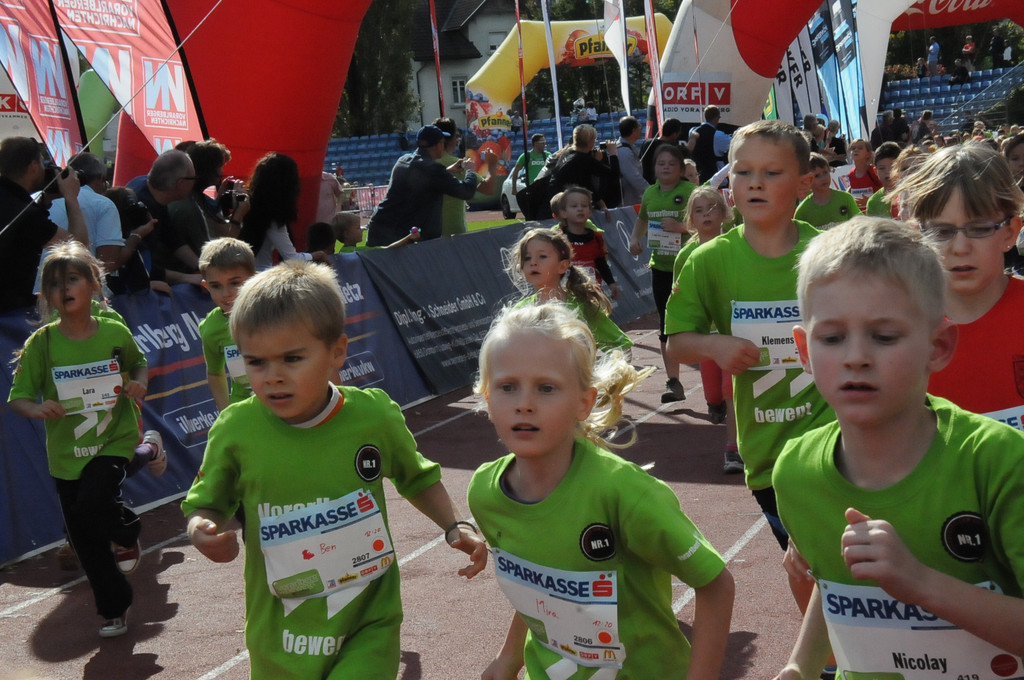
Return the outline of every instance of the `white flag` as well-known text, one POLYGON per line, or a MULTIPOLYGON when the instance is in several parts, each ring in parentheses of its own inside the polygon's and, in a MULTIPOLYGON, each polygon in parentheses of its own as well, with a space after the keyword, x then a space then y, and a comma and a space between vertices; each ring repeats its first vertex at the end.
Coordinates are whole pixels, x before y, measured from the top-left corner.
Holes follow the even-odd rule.
POLYGON ((620 80, 621 92, 625 110, 628 114, 631 110, 629 102, 628 85, 626 27, 623 0, 605 0, 604 7, 604 40, 609 50, 618 62, 620 67, 620 80))

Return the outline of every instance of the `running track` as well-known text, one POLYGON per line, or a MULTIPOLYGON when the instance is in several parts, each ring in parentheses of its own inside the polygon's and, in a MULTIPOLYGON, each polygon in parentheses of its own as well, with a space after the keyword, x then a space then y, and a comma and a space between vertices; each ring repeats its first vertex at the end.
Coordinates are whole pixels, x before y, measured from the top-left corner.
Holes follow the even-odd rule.
MULTIPOLYGON (((156 676, 176 680, 242 680, 248 677, 248 660, 243 641, 242 560, 223 565, 209 562, 188 544, 177 502, 143 514, 144 562, 132 577, 136 595, 125 637, 101 641, 89 589, 81 573, 59 571, 53 550, 0 571, 0 679, 41 678, 48 680, 139 680, 156 676)), ((637 430, 639 440, 621 454, 646 467, 675 490, 683 508, 727 560, 738 585, 723 679, 769 679, 783 666, 801 621, 780 566, 782 554, 739 476, 724 476, 721 471, 724 427, 709 424, 698 372, 684 365, 681 379, 688 393, 687 401, 665 405, 659 403, 665 375, 660 370, 627 397, 626 414, 637 430)), ((469 582, 455 575, 465 556, 445 546, 437 528, 390 489, 387 502, 402 577, 405 618, 399 679, 457 680, 478 678, 502 644, 511 610, 495 583, 492 567, 469 582)), ((475 412, 476 400, 467 388, 409 409, 405 415, 423 453, 443 466, 446 488, 465 510, 465 490, 475 467, 505 453, 485 415, 475 412)), ((653 315, 630 326, 635 364, 661 366, 653 315)), ((692 590, 677 582, 673 599, 682 629, 688 633, 693 614, 692 590)))

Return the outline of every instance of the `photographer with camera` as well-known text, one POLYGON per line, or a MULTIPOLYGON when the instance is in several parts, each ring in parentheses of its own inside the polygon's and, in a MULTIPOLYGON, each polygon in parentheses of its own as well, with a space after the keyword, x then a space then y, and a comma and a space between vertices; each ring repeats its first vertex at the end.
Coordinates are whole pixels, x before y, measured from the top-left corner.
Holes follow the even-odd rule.
POLYGON ((620 175, 616 144, 602 143, 599 148, 596 143, 597 133, 595 128, 588 124, 581 124, 574 129, 572 146, 562 151, 553 170, 549 188, 551 197, 570 186, 577 186, 587 189, 594 194, 596 206, 607 214, 609 207, 603 198, 613 193, 617 197, 619 193, 618 184, 620 175), (608 163, 603 162, 607 156, 608 163))
POLYGON ((47 211, 33 201, 31 194, 42 190, 47 184, 46 160, 41 147, 36 140, 25 137, 9 137, 0 142, 0 312, 32 306, 35 301, 33 290, 38 262, 44 248, 71 237, 89 245, 89 235, 78 198, 80 185, 76 173, 53 169, 50 181, 59 188, 65 202, 68 219, 68 229, 61 228, 49 218, 47 211))

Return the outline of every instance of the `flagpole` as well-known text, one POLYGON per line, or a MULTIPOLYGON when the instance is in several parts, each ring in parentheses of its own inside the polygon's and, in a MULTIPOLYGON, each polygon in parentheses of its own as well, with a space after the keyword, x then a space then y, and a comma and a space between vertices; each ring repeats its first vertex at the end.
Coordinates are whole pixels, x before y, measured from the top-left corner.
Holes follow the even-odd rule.
POLYGON ((435 0, 429 0, 429 11, 432 37, 435 61, 435 65, 438 91, 438 98, 440 117, 446 117, 446 110, 439 49, 439 45, 435 4, 435 0))
MULTIPOLYGON (((521 20, 519 0, 515 1, 516 24, 518 40, 518 63, 520 84, 522 116, 523 122, 522 129, 524 157, 526 159, 524 168, 526 179, 526 185, 529 186, 530 182, 530 174, 529 170, 530 164, 530 146, 527 141, 528 136, 529 124, 527 113, 527 107, 525 87, 525 80, 523 60, 523 44, 521 20)), ((513 190, 515 186, 515 178, 513 175, 513 190)))

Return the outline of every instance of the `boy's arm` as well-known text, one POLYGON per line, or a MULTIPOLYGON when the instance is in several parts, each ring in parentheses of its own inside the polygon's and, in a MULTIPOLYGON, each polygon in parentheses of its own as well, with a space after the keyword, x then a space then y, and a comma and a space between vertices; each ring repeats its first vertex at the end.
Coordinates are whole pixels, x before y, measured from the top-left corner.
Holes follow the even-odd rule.
POLYGON ((667 352, 669 357, 681 364, 692 364, 704 360, 714 360, 722 370, 735 375, 743 372, 760 362, 760 351, 753 343, 746 339, 724 334, 705 334, 694 331, 688 331, 668 335, 667 352))
POLYGON ((735 589, 734 579, 728 569, 723 569, 711 582, 702 587, 695 589, 695 611, 692 632, 692 655, 687 680, 718 680, 728 640, 735 589))
POLYGON ((191 543, 205 556, 213 562, 230 562, 239 554, 239 547, 236 532, 232 530, 220 531, 219 528, 227 524, 228 518, 220 512, 207 508, 201 508, 190 514, 187 518, 187 534, 191 543))
POLYGON ((814 680, 818 678, 825 665, 831 651, 818 587, 815 583, 798 638, 787 664, 774 680, 814 680))
POLYGON ((1024 656, 1024 637, 1020 633, 1024 628, 1024 599, 992 592, 931 568, 914 557, 890 523, 883 520, 874 520, 851 507, 846 512, 847 526, 841 542, 844 559, 855 578, 873 580, 892 597, 906 603, 918 605, 989 643, 1018 656, 1024 656))
POLYGON ((456 508, 442 482, 438 481, 408 500, 414 507, 446 531, 445 540, 452 547, 469 554, 471 564, 457 572, 470 579, 486 567, 488 550, 481 536, 464 524, 456 524, 456 508), (452 541, 448 542, 448 535, 454 536, 457 530, 458 536, 452 541))
POLYGON ((491 663, 481 676, 481 680, 514 680, 524 664, 524 649, 527 632, 527 626, 518 613, 514 613, 505 641, 498 655, 491 663))
POLYGON ((229 389, 227 377, 225 373, 217 374, 207 373, 207 381, 218 411, 223 411, 229 404, 230 399, 229 394, 229 389))

